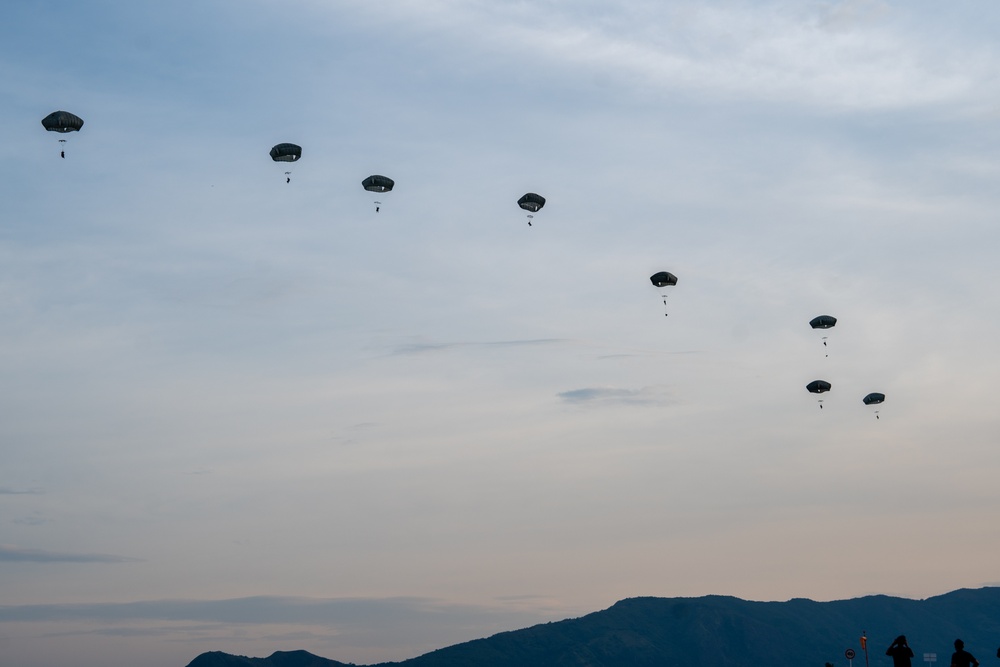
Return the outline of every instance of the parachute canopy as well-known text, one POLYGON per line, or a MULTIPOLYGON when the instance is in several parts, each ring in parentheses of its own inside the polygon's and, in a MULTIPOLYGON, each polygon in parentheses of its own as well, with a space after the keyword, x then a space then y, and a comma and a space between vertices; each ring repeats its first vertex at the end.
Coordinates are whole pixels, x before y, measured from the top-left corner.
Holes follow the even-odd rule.
POLYGON ((837 318, 829 315, 821 315, 812 319, 809 323, 813 329, 828 329, 834 327, 837 322, 837 318))
POLYGON ((544 197, 534 193, 525 193, 517 202, 520 208, 529 211, 533 213, 539 211, 544 206, 546 201, 544 197))
POLYGON ((655 287, 662 287, 676 285, 678 280, 676 276, 669 272, 661 271, 651 276, 650 280, 655 287))
POLYGON ((810 393, 820 394, 831 390, 832 386, 830 383, 823 380, 814 380, 807 385, 806 388, 810 393))
POLYGON ((51 131, 63 133, 78 131, 82 128, 84 121, 79 117, 69 112, 63 111, 55 111, 44 118, 41 122, 43 126, 47 131, 51 131))
POLYGON ((300 159, 302 152, 302 148, 296 144, 288 143, 280 143, 272 147, 269 154, 273 161, 278 162, 294 162, 300 159))
POLYGON ((363 188, 367 191, 374 192, 388 192, 392 190, 394 186, 394 181, 390 178, 379 175, 371 175, 363 180, 362 183, 363 188))
POLYGON ((863 399, 864 404, 867 405, 879 404, 883 403, 885 399, 885 395, 877 392, 867 394, 863 399))

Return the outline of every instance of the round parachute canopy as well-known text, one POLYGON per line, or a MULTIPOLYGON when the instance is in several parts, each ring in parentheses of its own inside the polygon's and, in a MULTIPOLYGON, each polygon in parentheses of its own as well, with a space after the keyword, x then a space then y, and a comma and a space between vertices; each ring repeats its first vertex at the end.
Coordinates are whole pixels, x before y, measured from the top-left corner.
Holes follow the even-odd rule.
POLYGON ((877 392, 867 394, 863 399, 864 404, 867 405, 879 404, 883 403, 885 399, 885 395, 877 392))
POLYGON ((811 393, 820 394, 831 390, 832 386, 830 383, 822 380, 816 380, 807 384, 806 389, 811 393))
POLYGON ((822 315, 814 318, 809 322, 810 326, 814 329, 828 329, 834 327, 837 321, 837 318, 827 315, 822 315))
POLYGON ((288 143, 281 143, 272 147, 269 154, 273 161, 278 162, 294 162, 300 159, 302 152, 302 148, 296 144, 288 143))
POLYGON ((390 178, 379 175, 371 175, 363 180, 362 183, 363 188, 367 191, 374 192, 388 192, 392 190, 394 186, 394 181, 390 178))
POLYGON ((544 206, 546 201, 544 197, 534 193, 525 193, 517 202, 520 208, 529 211, 533 213, 539 211, 544 206))
POLYGON ((41 122, 43 126, 47 131, 51 131, 63 133, 78 131, 82 128, 84 121, 79 117, 69 112, 63 111, 55 111, 44 118, 41 122))
POLYGON ((655 287, 662 287, 669 286, 677 284, 677 277, 671 273, 663 271, 655 274, 650 277, 650 280, 655 287))

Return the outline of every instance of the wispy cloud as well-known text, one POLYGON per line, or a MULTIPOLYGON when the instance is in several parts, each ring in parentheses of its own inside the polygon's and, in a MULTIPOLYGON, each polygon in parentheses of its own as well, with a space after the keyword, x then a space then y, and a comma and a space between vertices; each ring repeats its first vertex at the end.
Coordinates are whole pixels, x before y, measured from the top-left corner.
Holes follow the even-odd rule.
POLYGON ((686 90, 801 105, 819 105, 840 109, 885 109, 988 97, 985 93, 996 89, 991 45, 984 43, 948 44, 933 27, 913 24, 905 8, 894 8, 879 0, 840 0, 796 6, 785 2, 656 3, 645 0, 631 0, 610 6, 582 3, 472 3, 456 0, 436 3, 436 11, 428 11, 424 3, 396 0, 394 14, 420 29, 476 35, 477 48, 516 49, 540 62, 588 67, 594 71, 615 73, 617 79, 640 82, 645 89, 686 90))
POLYGON ((221 600, 158 600, 123 603, 0 605, 0 623, 35 624, 39 636, 50 638, 89 636, 105 637, 108 641, 149 638, 164 642, 192 645, 232 646, 241 652, 272 651, 284 644, 321 654, 365 664, 385 662, 387 655, 397 661, 460 642, 577 615, 582 612, 553 604, 543 610, 505 600, 485 605, 458 604, 437 599, 401 597, 380 599, 271 597, 264 596, 221 600))
POLYGON ((139 562, 139 559, 107 554, 56 552, 37 549, 30 549, 9 545, 0 545, 0 562, 64 563, 114 563, 139 562))
POLYGON ((398 346, 392 350, 391 355, 410 355, 470 348, 496 348, 527 347, 568 343, 569 339, 534 339, 503 341, 469 342, 435 343, 415 343, 398 346))
POLYGON ((636 389, 601 387, 590 387, 577 389, 559 393, 559 398, 568 403, 576 404, 651 406, 662 406, 673 402, 673 398, 669 390, 661 386, 650 386, 636 389))
POLYGON ((49 522, 50 520, 35 516, 29 517, 24 517, 11 520, 13 523, 21 525, 34 526, 42 525, 49 522))
POLYGON ((528 622, 539 619, 529 613, 505 608, 458 604, 430 598, 403 597, 378 599, 348 598, 315 599, 311 598, 258 596, 253 597, 218 600, 163 600, 120 603, 16 605, 0 606, 0 621, 16 622, 57 621, 92 621, 96 622, 147 621, 254 624, 332 624, 362 627, 369 625, 407 623, 434 618, 434 622, 451 622, 459 626, 474 617, 479 622, 528 622))

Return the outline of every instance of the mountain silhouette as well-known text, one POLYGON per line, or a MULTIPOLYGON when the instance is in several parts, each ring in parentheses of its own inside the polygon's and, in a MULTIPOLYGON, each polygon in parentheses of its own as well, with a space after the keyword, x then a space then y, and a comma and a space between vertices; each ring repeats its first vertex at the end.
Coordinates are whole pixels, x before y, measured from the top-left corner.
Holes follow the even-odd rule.
MULTIPOLYGON (((399 662, 380 664, 401 667, 798 667, 848 664, 844 651, 854 649, 858 667, 865 658, 859 641, 863 632, 867 635, 870 666, 892 665, 885 652, 895 637, 905 633, 915 654, 914 665, 923 665, 923 653, 937 653, 937 665, 947 665, 955 638, 965 639, 966 648, 984 663, 992 659, 1000 640, 1000 587, 964 589, 919 601, 881 595, 829 602, 795 599, 784 602, 754 602, 726 596, 707 596, 695 598, 628 598, 605 610, 572 619, 548 623, 458 644, 399 662)), ((199 655, 188 667, 339 667, 345 664, 298 651, 261 658, 242 658, 216 652, 199 655)))
POLYGON ((285 652, 279 651, 266 658, 254 658, 232 655, 217 651, 203 653, 190 663, 187 667, 349 667, 347 664, 319 657, 303 650, 285 652))

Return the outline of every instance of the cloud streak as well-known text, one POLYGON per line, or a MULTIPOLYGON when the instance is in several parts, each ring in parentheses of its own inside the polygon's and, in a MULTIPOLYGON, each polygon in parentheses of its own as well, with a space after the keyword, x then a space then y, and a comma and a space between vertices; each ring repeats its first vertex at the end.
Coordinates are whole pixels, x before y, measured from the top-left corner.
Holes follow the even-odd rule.
POLYGON ((551 338, 553 339, 535 339, 500 341, 473 342, 435 343, 416 343, 398 346, 390 353, 394 356, 422 354, 469 348, 499 348, 528 347, 563 344, 569 342, 569 339, 551 338))
POLYGON ((614 388, 608 387, 589 387, 566 391, 558 394, 559 398, 568 403, 578 405, 618 405, 641 406, 664 406, 674 402, 672 395, 667 389, 661 386, 650 386, 637 389, 614 388))
POLYGON ((37 549, 30 549, 9 545, 0 545, 0 562, 26 562, 43 564, 62 563, 116 563, 139 562, 141 559, 106 554, 84 553, 56 552, 37 549))
POLYGON ((20 488, 0 486, 0 495, 39 495, 44 493, 43 489, 35 488, 20 488))
POLYGON ((584 10, 568 3, 523 3, 516 5, 488 5, 484 3, 440 2, 432 13, 407 1, 396 2, 395 14, 412 19, 411 25, 438 32, 476 34, 477 47, 505 50, 513 46, 537 60, 612 74, 618 79, 641 81, 645 88, 660 88, 795 104, 853 110, 887 109, 968 100, 995 88, 991 49, 988 45, 939 43, 932 61, 927 56, 927 43, 941 40, 929 27, 907 23, 907 11, 876 0, 848 0, 797 7, 781 2, 747 3, 728 2, 663 4, 636 0, 617 4, 612 8, 594 6, 584 10))
POLYGON ((457 604, 430 598, 404 597, 378 599, 344 598, 323 599, 269 596, 217 600, 160 600, 123 603, 12 605, 0 606, 0 622, 85 621, 104 623, 126 621, 156 621, 243 624, 332 624, 362 628, 369 625, 413 622, 420 618, 462 626, 472 617, 479 622, 524 622, 529 617, 539 620, 540 616, 504 608, 457 604))

